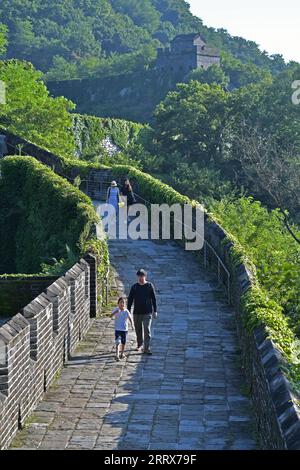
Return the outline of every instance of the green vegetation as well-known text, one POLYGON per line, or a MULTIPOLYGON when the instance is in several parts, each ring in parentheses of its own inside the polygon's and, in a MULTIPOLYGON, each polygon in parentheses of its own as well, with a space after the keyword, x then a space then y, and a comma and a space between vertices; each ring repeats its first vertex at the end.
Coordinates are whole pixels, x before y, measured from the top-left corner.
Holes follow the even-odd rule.
POLYGON ((227 52, 222 52, 221 58, 222 70, 229 83, 229 88, 230 90, 248 85, 252 83, 256 83, 260 82, 265 79, 271 78, 271 73, 272 71, 274 76, 281 72, 281 66, 278 70, 274 70, 272 66, 271 69, 259 66, 257 63, 251 61, 243 62, 227 52))
MULTIPOLYGON (((283 227, 280 219, 278 210, 269 211, 261 205, 261 203, 250 198, 244 197, 232 200, 225 198, 211 205, 211 209, 222 225, 227 231, 233 233, 243 247, 247 247, 247 253, 256 267, 258 279, 270 298, 276 302, 290 318, 290 324, 300 338, 300 272, 299 268, 300 256, 300 247, 283 227)), ((300 234, 300 230, 295 228, 300 234)))
MULTIPOLYGON (((0 198, 1 202, 0 213, 1 220, 0 233, 0 278, 9 282, 0 283, 0 316, 7 317, 14 314, 32 300, 30 285, 32 278, 38 276, 39 282, 43 287, 43 277, 60 277, 78 261, 81 256, 88 252, 94 254, 97 258, 99 286, 106 279, 109 263, 108 249, 106 240, 97 240, 92 234, 92 227, 98 221, 98 217, 89 198, 76 188, 54 173, 48 168, 31 157, 7 157, 1 161, 0 198)), ((102 302, 101 293, 99 293, 99 302, 102 302)))
MULTIPOLYGON (((215 84, 210 85, 206 84, 201 84, 196 81, 192 81, 188 84, 179 84, 176 91, 170 92, 162 103, 157 107, 155 115, 156 119, 155 124, 155 138, 158 144, 159 148, 158 154, 168 154, 169 158, 182 160, 183 156, 186 161, 195 161, 195 156, 197 156, 197 160, 204 165, 218 159, 221 151, 220 143, 222 130, 225 124, 227 107, 227 103, 229 96, 221 87, 215 84)), ((172 166, 171 162, 166 160, 166 166, 172 166)))
MULTIPOLYGON (((59 274, 73 264, 74 259, 85 253, 91 244, 91 249, 101 252, 106 250, 103 242, 91 241, 91 229, 98 219, 90 199, 73 186, 31 157, 7 157, 1 161, 1 172, 0 189, 1 199, 0 256, 1 262, 0 273, 26 273, 30 274, 38 272, 48 264, 61 263, 61 259, 66 261, 54 274, 59 274)), ((108 256, 102 254, 104 260, 108 256)))
MULTIPOLYGON (((109 155, 103 143, 106 138, 117 147, 120 152, 129 152, 136 142, 139 134, 145 128, 140 124, 128 121, 74 114, 69 113, 76 107, 73 103, 62 97, 52 98, 41 78, 42 74, 34 69, 30 63, 15 60, 0 61, 0 80, 5 82, 7 91, 6 104, 0 106, 0 126, 21 137, 61 157, 69 159, 78 158, 99 161, 109 161, 109 155)), ((119 160, 122 161, 123 156, 119 154, 119 160)))
POLYGON ((7 28, 4 24, 0 23, 0 55, 4 54, 6 52, 7 42, 7 28))
MULTIPOLYGON (((300 389, 300 353, 295 333, 300 334, 300 274, 299 270, 300 252, 299 248, 289 235, 282 230, 281 224, 277 217, 276 211, 270 213, 257 202, 247 199, 241 199, 233 202, 225 201, 215 204, 211 209, 208 221, 218 221, 228 234, 226 243, 233 242, 230 259, 230 268, 233 280, 231 288, 234 296, 234 267, 243 262, 248 266, 253 275, 253 287, 242 298, 243 321, 249 332, 259 326, 265 326, 270 337, 280 349, 286 361, 289 377, 296 388, 300 389)), ((196 204, 167 185, 152 177, 136 169, 117 165, 113 170, 116 176, 127 175, 134 181, 143 197, 153 203, 183 204, 188 203, 196 204)))
POLYGON ((197 80, 202 83, 206 83, 210 84, 215 83, 220 85, 224 88, 231 90, 245 86, 254 83, 258 83, 272 76, 270 70, 260 67, 252 62, 244 63, 237 59, 227 52, 222 52, 221 57, 221 67, 214 65, 205 70, 206 69, 196 69, 190 73, 188 80, 197 80))
MULTIPOLYGON (((299 325, 299 258, 300 252, 292 238, 284 231, 275 211, 270 213, 258 202, 248 198, 241 198, 237 200, 224 200, 211 205, 207 223, 217 222, 225 229, 227 236, 223 243, 231 245, 230 251, 229 268, 231 272, 231 285, 232 297, 235 297, 235 269, 239 264, 244 263, 252 274, 253 285, 241 299, 241 305, 243 321, 249 333, 259 326, 265 326, 269 336, 281 351, 285 361, 284 368, 294 386, 299 390, 300 386, 299 348, 296 333, 300 334, 299 325)), ((127 165, 114 165, 111 169, 115 178, 129 177, 138 193, 151 203, 184 204, 189 203, 194 205, 199 203, 181 194, 171 187, 148 174, 127 165)), ((83 175, 91 165, 85 162, 82 167, 74 166, 83 175)), ((94 164, 92 168, 102 168, 94 164)), ((221 251, 221 247, 216 247, 217 251, 221 251)))
POLYGON ((73 127, 75 135, 76 150, 76 154, 80 159, 87 160, 91 160, 97 162, 105 161, 109 162, 110 157, 109 152, 105 145, 104 141, 108 138, 110 143, 117 147, 116 152, 130 152, 130 149, 134 146, 138 139, 139 133, 145 128, 140 124, 124 120, 105 118, 98 118, 93 116, 81 115, 73 115, 73 127))
POLYGON ((131 72, 147 68, 153 64, 157 47, 166 45, 179 33, 200 32, 207 41, 226 53, 229 58, 236 57, 235 69, 251 63, 262 69, 276 73, 284 69, 285 63, 281 55, 270 56, 260 51, 258 45, 251 41, 229 35, 226 30, 206 27, 200 19, 192 15, 188 3, 183 0, 40 0, 33 1, 2 0, 0 7, 0 20, 8 29, 9 45, 6 58, 17 58, 23 60, 29 60, 51 80, 91 76, 95 75, 104 76, 131 72))
MULTIPOLYGON (((299 181, 300 177, 299 154, 300 107, 294 106, 291 101, 291 85, 300 73, 300 66, 292 65, 275 77, 267 76, 260 82, 248 85, 231 92, 225 92, 217 79, 208 84, 195 79, 186 84, 179 84, 176 91, 170 92, 162 103, 157 107, 152 131, 150 130, 144 158, 139 156, 139 164, 150 173, 154 169, 158 176, 189 197, 205 203, 211 215, 228 233, 228 241, 234 241, 231 261, 234 265, 242 260, 249 266, 254 274, 254 287, 243 299, 244 316, 246 325, 252 327, 265 324, 271 336, 284 354, 287 360, 296 364, 299 359, 296 346, 296 336, 300 338, 300 273, 299 269, 300 253, 300 231, 299 227, 300 201, 299 181)), ((129 174, 145 198, 153 202, 182 202, 182 196, 152 178, 132 169, 128 170, 121 167, 120 171, 129 174)), ((289 370, 295 382, 299 382, 299 372, 296 366, 289 370)), ((223 81, 222 74, 216 75, 223 81)))
POLYGON ((292 90, 291 86, 300 74, 300 66, 294 64, 275 77, 269 77, 258 83, 248 85, 232 92, 225 92, 218 83, 206 84, 193 80, 186 84, 179 84, 176 91, 170 92, 156 110, 152 136, 147 139, 145 158, 140 160, 144 168, 150 172, 154 164, 158 174, 165 174, 168 181, 180 190, 184 189, 188 195, 209 204, 212 197, 219 199, 229 194, 234 190, 247 192, 271 208, 279 208, 284 219, 288 210, 293 220, 299 222, 300 207, 299 178, 299 163, 300 143, 299 139, 300 107, 293 105, 291 100, 292 90), (219 189, 215 193, 216 185, 219 189))
POLYGON ((13 60, 7 61, 0 61, 0 78, 6 85, 6 104, 0 106, 0 126, 7 128, 8 130, 53 152, 68 157, 73 157, 75 145, 72 130, 72 117, 70 113, 74 106, 71 102, 62 97, 56 98, 51 98, 47 89, 42 80, 42 74, 34 69, 30 63, 13 60))

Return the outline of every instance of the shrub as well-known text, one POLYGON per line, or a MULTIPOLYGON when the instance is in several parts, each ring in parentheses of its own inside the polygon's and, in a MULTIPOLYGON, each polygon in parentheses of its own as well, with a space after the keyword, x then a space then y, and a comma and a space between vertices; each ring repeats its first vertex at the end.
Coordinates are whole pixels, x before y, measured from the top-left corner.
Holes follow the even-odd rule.
MULTIPOLYGON (((220 224, 227 233, 227 237, 223 243, 231 245, 228 267, 232 274, 231 289, 234 293, 236 267, 242 263, 245 264, 252 277, 252 287, 243 295, 240 306, 243 323, 249 333, 259 326, 264 326, 270 338, 281 352, 286 363, 285 367, 290 380, 296 388, 300 390, 300 381, 299 350, 298 341, 290 325, 289 320, 284 313, 283 307, 278 302, 278 297, 272 299, 269 292, 262 286, 258 278, 257 268, 255 262, 259 265, 260 271, 259 257, 254 256, 254 252, 249 245, 249 241, 243 245, 237 238, 238 232, 234 218, 227 214, 228 218, 222 218, 220 210, 216 213, 207 213, 207 224, 215 222, 220 224), (230 229, 235 235, 230 233, 230 229)), ((151 203, 183 204, 188 203, 194 205, 198 203, 179 193, 169 186, 149 175, 129 166, 115 166, 111 169, 116 178, 126 175, 135 182, 138 192, 151 203)), ((255 207, 259 213, 261 222, 262 215, 260 210, 265 211, 258 202, 255 207)), ((275 219, 280 224, 274 212, 270 223, 274 230, 275 219)), ((260 228, 265 234, 265 225, 260 228)), ((265 236, 262 243, 266 242, 265 236)), ((216 247, 218 252, 221 247, 216 247)), ((280 231, 278 228, 278 238, 280 231)), ((251 220, 247 221, 251 224, 251 220)))
POLYGON ((1 219, 0 238, 2 242, 0 246, 0 272, 6 273, 20 272, 29 274, 39 272, 42 264, 65 259, 69 249, 77 257, 84 253, 88 246, 93 225, 97 222, 98 218, 90 199, 76 188, 33 158, 29 157, 7 157, 1 161, 1 175, 0 186, 1 204, 0 209, 1 219))

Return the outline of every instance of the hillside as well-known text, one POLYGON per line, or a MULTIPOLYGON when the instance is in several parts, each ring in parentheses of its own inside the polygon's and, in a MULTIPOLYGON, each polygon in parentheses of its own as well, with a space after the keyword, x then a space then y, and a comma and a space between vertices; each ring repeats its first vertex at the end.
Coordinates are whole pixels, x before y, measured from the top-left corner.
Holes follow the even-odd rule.
POLYGON ((171 39, 179 33, 200 32, 207 41, 245 63, 251 62, 259 67, 277 72, 286 67, 283 59, 280 55, 270 56, 260 50, 254 42, 230 36, 226 30, 215 30, 204 25, 202 20, 192 15, 188 3, 182 0, 39 0, 32 1, 2 0, 0 6, 0 21, 8 27, 9 46, 5 58, 17 58, 31 61, 34 66, 46 74, 46 78, 50 80, 86 77, 91 75, 102 76, 144 70, 155 60, 157 47, 168 44, 171 39))

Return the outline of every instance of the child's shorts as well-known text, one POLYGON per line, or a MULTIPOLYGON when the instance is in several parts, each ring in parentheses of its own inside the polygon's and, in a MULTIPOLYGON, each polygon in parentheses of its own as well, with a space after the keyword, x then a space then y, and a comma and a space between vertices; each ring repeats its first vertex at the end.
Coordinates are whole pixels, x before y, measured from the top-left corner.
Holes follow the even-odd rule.
POLYGON ((115 332, 115 336, 116 344, 120 344, 120 341, 122 345, 124 345, 126 344, 127 334, 129 332, 125 331, 120 331, 116 330, 115 332))

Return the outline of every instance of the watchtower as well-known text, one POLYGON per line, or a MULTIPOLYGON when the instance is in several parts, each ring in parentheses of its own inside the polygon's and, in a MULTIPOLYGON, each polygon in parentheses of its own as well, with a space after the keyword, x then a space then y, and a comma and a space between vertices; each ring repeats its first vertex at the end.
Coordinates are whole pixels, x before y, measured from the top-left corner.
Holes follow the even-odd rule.
POLYGON ((158 55, 156 64, 156 68, 162 71, 181 72, 186 74, 197 68, 207 69, 214 64, 220 65, 220 55, 217 49, 208 45, 204 40, 200 34, 194 34, 177 35, 172 41, 170 47, 162 49, 163 48, 158 49, 158 55))

